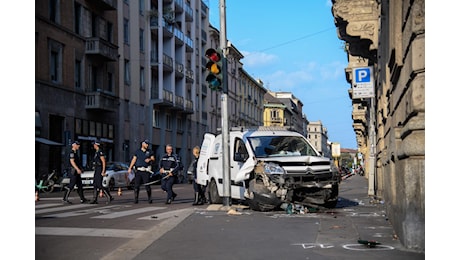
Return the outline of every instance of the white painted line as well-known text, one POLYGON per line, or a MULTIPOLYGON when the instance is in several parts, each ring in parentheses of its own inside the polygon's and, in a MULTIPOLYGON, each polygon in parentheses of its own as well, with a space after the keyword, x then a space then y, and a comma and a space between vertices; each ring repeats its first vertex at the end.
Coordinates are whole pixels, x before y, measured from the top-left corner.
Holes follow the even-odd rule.
POLYGON ((97 213, 102 214, 108 214, 105 212, 110 212, 109 209, 111 208, 118 207, 115 205, 111 205, 113 206, 109 206, 97 208, 93 208, 80 210, 68 212, 59 213, 47 215, 46 215, 42 217, 57 218, 72 217, 85 215, 97 213))
POLYGON ((165 207, 149 207, 145 208, 142 208, 124 211, 107 214, 94 217, 91 218, 102 219, 112 219, 126 216, 153 211, 158 210, 165 209, 165 207))
POLYGON ((61 206, 64 204, 60 203, 46 203, 48 204, 43 204, 35 205, 35 209, 49 208, 52 207, 61 206))
POLYGON ((99 237, 107 237, 128 238, 137 238, 143 235, 147 231, 137 230, 111 229, 89 228, 78 228, 56 227, 35 227, 35 235, 45 235, 68 236, 76 236, 99 237))
POLYGON ((68 205, 60 207, 50 208, 38 210, 35 211, 35 214, 42 214, 54 212, 70 210, 82 208, 89 207, 93 207, 97 205, 93 204, 75 204, 73 205, 68 205))

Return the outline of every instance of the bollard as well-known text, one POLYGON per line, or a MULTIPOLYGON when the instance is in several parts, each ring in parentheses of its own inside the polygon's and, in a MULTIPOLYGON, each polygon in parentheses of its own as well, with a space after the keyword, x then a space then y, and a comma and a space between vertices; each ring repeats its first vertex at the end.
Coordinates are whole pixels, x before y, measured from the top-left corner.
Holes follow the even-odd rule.
POLYGON ((119 187, 118 192, 118 196, 122 196, 122 191, 121 187, 119 187))

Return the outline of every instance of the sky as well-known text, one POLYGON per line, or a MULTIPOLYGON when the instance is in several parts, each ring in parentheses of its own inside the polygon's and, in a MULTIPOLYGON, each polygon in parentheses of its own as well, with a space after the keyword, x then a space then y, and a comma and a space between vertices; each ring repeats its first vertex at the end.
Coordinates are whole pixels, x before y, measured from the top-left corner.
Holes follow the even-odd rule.
MULTIPOLYGON (((292 0, 283 2, 278 0, 226 0, 226 29, 227 39, 245 56, 242 60, 243 67, 253 78, 262 80, 266 89, 272 91, 290 92, 303 103, 303 112, 309 121, 321 121, 323 126, 327 128, 329 142, 339 142, 341 148, 357 148, 356 138, 352 125, 352 103, 348 93, 350 86, 346 81, 344 69, 348 66, 347 55, 343 48, 344 44, 338 37, 331 9, 332 5, 330 0, 292 0)), ((209 0, 210 16, 210 23, 220 31, 220 17, 219 0, 209 0)))

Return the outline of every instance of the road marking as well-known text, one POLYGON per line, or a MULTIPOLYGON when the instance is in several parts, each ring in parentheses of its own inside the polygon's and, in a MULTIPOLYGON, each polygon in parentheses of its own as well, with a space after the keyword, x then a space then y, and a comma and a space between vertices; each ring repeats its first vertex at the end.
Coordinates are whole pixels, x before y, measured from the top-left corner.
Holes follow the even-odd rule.
POLYGON ((148 207, 146 208, 142 208, 124 211, 116 212, 98 216, 91 218, 102 219, 112 219, 126 216, 153 211, 158 210, 165 209, 165 207, 148 207))
POLYGON ((101 260, 116 260, 133 259, 150 245, 167 232, 171 230, 181 222, 187 217, 195 211, 191 208, 187 208, 182 210, 177 216, 169 221, 163 221, 159 223, 150 229, 144 232, 141 237, 131 240, 125 244, 118 247, 118 248, 107 255, 101 258, 101 260))
POLYGON ((49 208, 38 210, 35 211, 35 214, 42 214, 54 212, 69 210, 77 209, 82 208, 89 207, 93 207, 97 205, 93 204, 77 204, 73 205, 69 205, 60 207, 49 208))
POLYGON ((114 229, 87 228, 79 228, 57 227, 35 227, 35 235, 44 235, 67 236, 76 236, 99 237, 108 237, 129 238, 137 238, 143 235, 147 231, 136 230, 114 229))
POLYGON ((35 209, 49 208, 52 207, 61 206, 64 204, 60 203, 47 203, 49 204, 45 204, 35 205, 35 209))
POLYGON ((116 205, 112 205, 112 206, 101 207, 95 208, 85 209, 76 211, 66 212, 54 214, 46 215, 42 217, 53 218, 58 218, 71 217, 80 216, 84 215, 97 213, 102 214, 104 214, 105 211, 106 213, 108 209, 112 208, 117 207, 116 205))
POLYGON ((148 216, 139 218, 139 219, 146 220, 158 220, 169 219, 173 217, 177 217, 185 212, 191 210, 187 208, 188 209, 182 209, 171 211, 160 213, 153 216, 148 216))

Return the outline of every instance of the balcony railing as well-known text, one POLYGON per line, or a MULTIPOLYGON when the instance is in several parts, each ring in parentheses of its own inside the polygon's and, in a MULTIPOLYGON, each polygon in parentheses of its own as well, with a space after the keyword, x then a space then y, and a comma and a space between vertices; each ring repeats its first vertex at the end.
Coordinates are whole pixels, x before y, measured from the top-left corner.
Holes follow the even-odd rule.
POLYGON ((88 109, 95 110, 116 111, 117 108, 116 103, 116 99, 114 96, 107 94, 103 92, 95 91, 97 92, 87 92, 86 95, 86 101, 85 108, 88 109))
POLYGON ((97 55, 103 58, 104 59, 111 61, 116 61, 118 55, 117 51, 118 47, 98 37, 93 37, 91 38, 87 38, 86 40, 86 44, 85 53, 91 55, 97 55))

